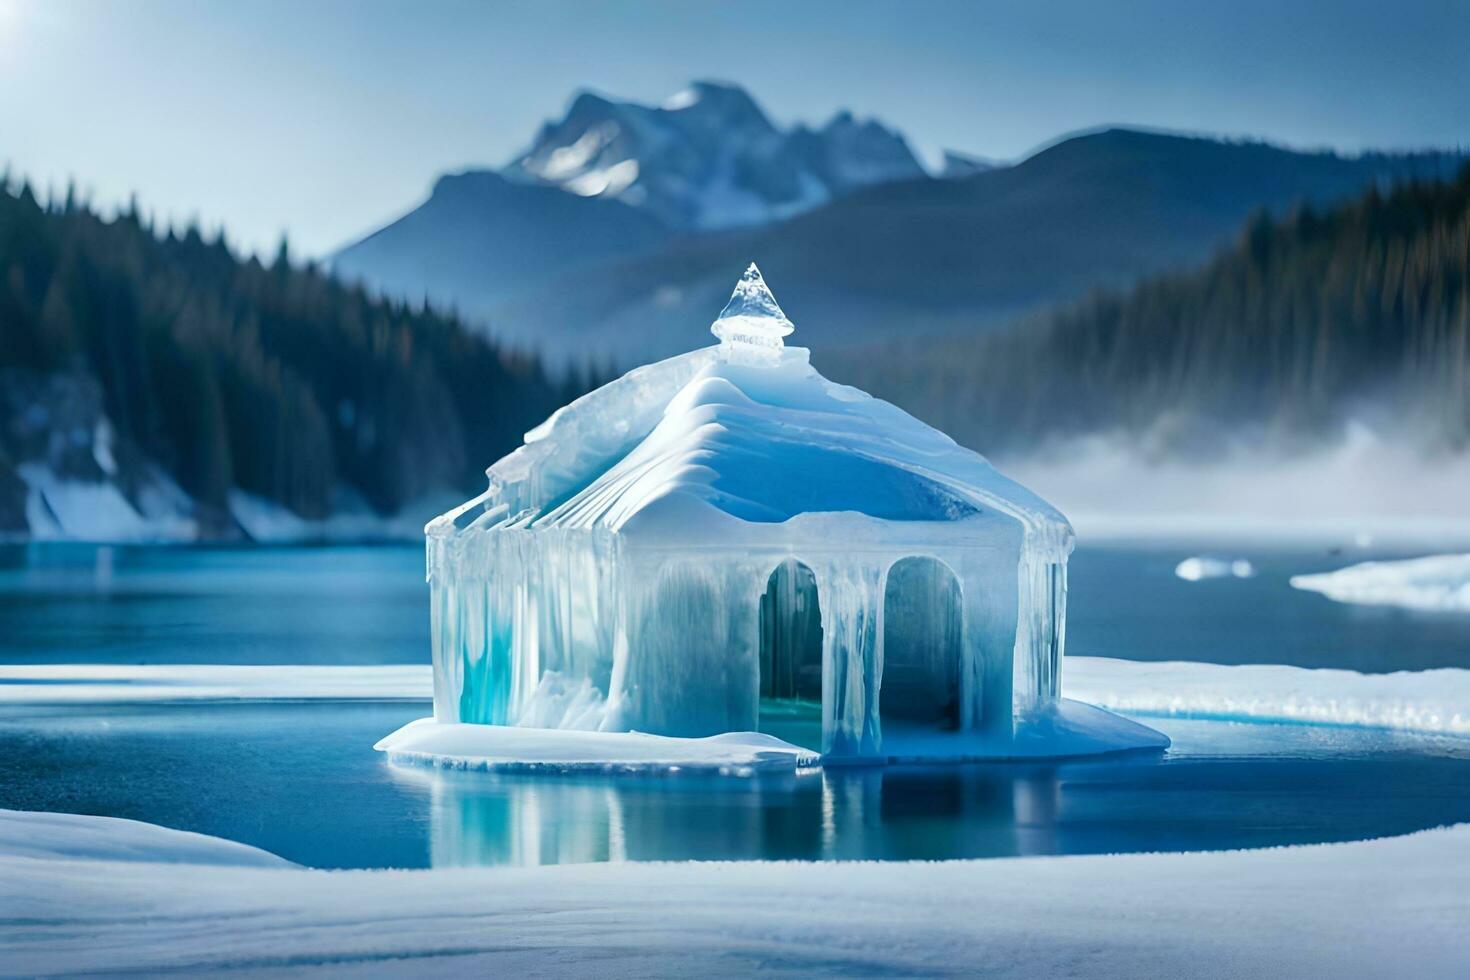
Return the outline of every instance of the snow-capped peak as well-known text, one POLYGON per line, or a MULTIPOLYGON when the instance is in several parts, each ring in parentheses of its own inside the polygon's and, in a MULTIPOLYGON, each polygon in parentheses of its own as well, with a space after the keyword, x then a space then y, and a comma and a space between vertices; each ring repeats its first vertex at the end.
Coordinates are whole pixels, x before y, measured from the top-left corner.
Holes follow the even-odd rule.
POLYGON ((800 125, 787 131, 776 127, 742 87, 726 82, 696 81, 658 106, 615 100, 585 90, 577 95, 561 120, 544 124, 532 146, 503 170, 509 178, 553 185, 581 196, 611 197, 653 213, 672 227, 707 230, 759 224, 796 214, 864 184, 923 176, 923 171, 901 136, 872 121, 856 121, 849 112, 840 113, 818 131, 800 125))
POLYGON ((756 264, 752 262, 737 283, 730 299, 712 325, 711 332, 721 340, 722 346, 732 348, 744 345, 760 348, 780 348, 784 346, 782 338, 793 331, 794 326, 781 309, 763 278, 756 264))

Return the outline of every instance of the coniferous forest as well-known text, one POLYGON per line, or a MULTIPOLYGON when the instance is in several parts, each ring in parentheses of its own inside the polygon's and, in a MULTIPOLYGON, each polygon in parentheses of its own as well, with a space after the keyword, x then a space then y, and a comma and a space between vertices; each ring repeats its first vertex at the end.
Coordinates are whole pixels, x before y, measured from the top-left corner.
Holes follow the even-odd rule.
POLYGON ((203 535, 229 534, 228 495, 235 488, 284 506, 303 518, 325 517, 345 496, 387 515, 434 491, 467 491, 483 484, 483 468, 518 443, 521 434, 581 389, 582 380, 554 383, 533 359, 499 349, 440 310, 376 298, 307 264, 293 264, 284 245, 272 264, 236 256, 222 236, 209 241, 196 230, 154 232, 132 207, 107 220, 67 194, 66 202, 43 206, 26 186, 0 192, 0 522, 10 529, 25 529, 23 467, 41 465, 65 480, 112 479, 135 505, 149 474, 161 472, 190 496, 203 535))
MULTIPOLYGON (((221 236, 154 231, 132 207, 108 220, 71 198, 45 207, 23 186, 0 195, 0 531, 27 528, 28 465, 76 481, 109 479, 142 511, 150 476, 161 473, 188 495, 202 535, 230 535, 232 489, 272 501, 305 518, 321 518, 349 504, 389 515, 433 492, 468 492, 482 484, 484 467, 517 444, 522 433, 595 381, 590 375, 553 381, 533 358, 501 349, 445 311, 373 296, 281 251, 270 264, 235 255, 221 236)), ((882 346, 822 351, 817 365, 830 375, 894 401, 974 448, 1003 455, 1027 452, 1061 437, 1120 434, 1158 455, 1216 451, 1242 434, 1290 448, 1335 436, 1350 418, 1412 436, 1432 449, 1463 449, 1470 440, 1470 173, 1469 169, 1453 182, 1405 182, 1326 212, 1300 208, 1280 221, 1262 214, 1248 222, 1231 246, 1202 268, 1148 280, 1128 291, 1105 292, 1004 329, 946 338, 899 338, 882 346)))
POLYGON ((1105 292, 1006 329, 960 339, 895 341, 885 347, 824 356, 820 366, 904 407, 967 444, 990 453, 1022 453, 1059 437, 1105 434, 1126 436, 1153 453, 1213 452, 1242 433, 1287 449, 1335 435, 1351 418, 1418 441, 1428 450, 1463 449, 1470 440, 1470 172, 1469 167, 1453 182, 1407 182, 1323 213, 1301 207, 1280 222, 1260 215, 1247 222, 1234 244, 1200 269, 1145 281, 1129 291, 1105 292))

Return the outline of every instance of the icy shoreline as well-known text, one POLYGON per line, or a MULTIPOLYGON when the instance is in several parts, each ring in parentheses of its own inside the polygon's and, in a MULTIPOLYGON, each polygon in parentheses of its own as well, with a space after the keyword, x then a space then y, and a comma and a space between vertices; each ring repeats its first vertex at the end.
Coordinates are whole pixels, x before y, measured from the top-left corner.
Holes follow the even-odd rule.
POLYGON ((1091 976, 1464 976, 1470 963, 1461 932, 1470 912, 1470 826, 1373 841, 1239 852, 1024 858, 930 863, 710 863, 565 865, 533 869, 325 872, 268 864, 270 856, 221 841, 207 867, 180 858, 209 839, 134 822, 0 812, 0 959, 7 973, 46 975, 130 970, 143 973, 266 970, 273 974, 328 970, 411 976, 596 974, 602 976, 886 975, 1091 976), (154 849, 117 860, 93 854, 87 841, 119 830, 154 849), (46 854, 14 846, 32 825, 50 827, 46 854))
MULTIPOLYGON (((1069 656, 1063 661, 1063 694, 1122 715, 1342 725, 1470 737, 1470 669, 1457 668, 1377 674, 1273 665, 1229 666, 1190 662, 1148 662, 1069 656)), ((54 665, 0 665, 0 704, 99 704, 291 700, 314 701, 359 700, 430 701, 432 684, 428 665, 296 666, 58 664, 54 665)))

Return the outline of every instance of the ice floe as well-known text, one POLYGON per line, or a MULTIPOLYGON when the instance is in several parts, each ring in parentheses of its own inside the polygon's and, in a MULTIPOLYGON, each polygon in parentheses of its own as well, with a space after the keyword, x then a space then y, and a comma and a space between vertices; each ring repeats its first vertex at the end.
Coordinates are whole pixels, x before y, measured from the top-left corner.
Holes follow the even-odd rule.
POLYGON ((1470 612, 1470 554, 1442 554, 1413 559, 1363 562, 1336 571, 1292 576, 1290 583, 1294 588, 1318 592, 1335 601, 1369 605, 1385 605, 1425 611, 1470 612))
POLYGON ((1226 578, 1249 578, 1255 574, 1255 569, 1249 561, 1244 559, 1226 559, 1203 556, 1194 556, 1183 560, 1176 566, 1175 573, 1177 577, 1186 581, 1196 582, 1207 579, 1226 578))
POLYGON ((375 748, 386 753, 391 760, 428 763, 451 768, 494 770, 610 771, 633 770, 643 771, 712 770, 739 774, 771 770, 788 771, 818 762, 818 754, 768 735, 752 732, 729 733, 703 738, 676 738, 633 732, 601 732, 469 724, 445 724, 427 718, 414 721, 378 742, 375 748))

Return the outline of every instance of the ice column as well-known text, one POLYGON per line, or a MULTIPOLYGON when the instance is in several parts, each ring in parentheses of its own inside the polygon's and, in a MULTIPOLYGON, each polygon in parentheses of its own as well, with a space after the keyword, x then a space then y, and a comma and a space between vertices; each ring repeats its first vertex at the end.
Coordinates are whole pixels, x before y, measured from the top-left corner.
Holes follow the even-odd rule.
POLYGON ((878 693, 878 682, 882 668, 883 628, 882 619, 885 571, 883 565, 855 562, 830 563, 818 580, 819 593, 827 597, 823 609, 830 618, 830 628, 824 620, 824 645, 823 754, 852 757, 876 756, 881 745, 878 693))

